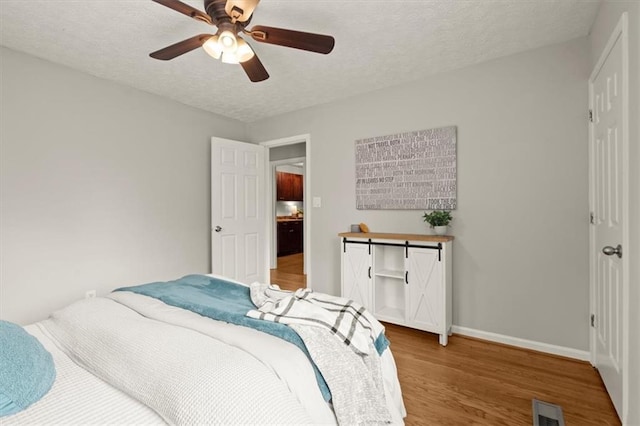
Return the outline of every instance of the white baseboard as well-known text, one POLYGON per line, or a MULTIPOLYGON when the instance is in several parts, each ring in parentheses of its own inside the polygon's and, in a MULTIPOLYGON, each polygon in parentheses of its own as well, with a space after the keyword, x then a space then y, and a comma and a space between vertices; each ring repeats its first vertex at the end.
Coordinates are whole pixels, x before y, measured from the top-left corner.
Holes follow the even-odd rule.
POLYGON ((469 328, 454 325, 451 332, 462 335, 518 347, 547 353, 560 356, 586 361, 590 361, 590 355, 588 351, 581 350, 528 340, 469 328))

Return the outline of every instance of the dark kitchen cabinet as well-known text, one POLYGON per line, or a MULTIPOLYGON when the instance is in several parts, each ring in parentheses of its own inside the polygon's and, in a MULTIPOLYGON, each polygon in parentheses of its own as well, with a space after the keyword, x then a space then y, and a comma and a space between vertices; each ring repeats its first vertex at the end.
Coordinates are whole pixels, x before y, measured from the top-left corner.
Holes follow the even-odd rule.
POLYGON ((276 172, 276 188, 277 200, 282 201, 303 201, 303 176, 297 174, 282 172, 276 172))
POLYGON ((277 256, 283 256, 303 252, 303 220, 287 220, 277 222, 277 256))

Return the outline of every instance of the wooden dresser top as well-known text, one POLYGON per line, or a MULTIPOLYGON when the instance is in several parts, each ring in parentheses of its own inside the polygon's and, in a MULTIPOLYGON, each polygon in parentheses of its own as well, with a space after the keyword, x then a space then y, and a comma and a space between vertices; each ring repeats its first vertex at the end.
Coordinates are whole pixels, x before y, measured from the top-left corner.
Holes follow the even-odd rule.
POLYGON ((447 235, 436 235, 414 234, 381 233, 373 232, 366 233, 358 232, 360 233, 344 232, 337 235, 341 237, 352 238, 377 239, 384 239, 408 241, 446 242, 452 241, 455 237, 447 235))

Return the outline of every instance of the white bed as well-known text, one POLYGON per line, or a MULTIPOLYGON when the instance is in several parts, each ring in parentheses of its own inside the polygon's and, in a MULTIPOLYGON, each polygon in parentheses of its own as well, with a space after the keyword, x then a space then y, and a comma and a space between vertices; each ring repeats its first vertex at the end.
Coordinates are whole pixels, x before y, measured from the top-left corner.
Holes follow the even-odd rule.
MULTIPOLYGON (((180 308, 167 305, 154 298, 124 291, 112 293, 106 297, 79 301, 54 314, 47 320, 25 327, 52 355, 57 373, 56 381, 50 391, 41 399, 22 412, 0 419, 0 424, 181 424, 204 423, 233 424, 336 424, 336 418, 330 404, 326 403, 317 384, 312 366, 307 357, 298 347, 279 338, 248 328, 210 319, 180 308)), ((380 356, 386 404, 394 424, 402 424, 405 412, 393 357, 389 348, 380 356)))

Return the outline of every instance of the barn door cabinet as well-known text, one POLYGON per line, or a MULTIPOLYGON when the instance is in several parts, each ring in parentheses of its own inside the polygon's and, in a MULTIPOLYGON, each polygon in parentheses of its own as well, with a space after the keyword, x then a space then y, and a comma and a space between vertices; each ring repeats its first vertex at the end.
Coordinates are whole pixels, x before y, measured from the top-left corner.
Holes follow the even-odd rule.
POLYGON ((366 233, 340 233, 341 267, 341 293, 343 297, 359 302, 373 313, 378 320, 405 326, 439 334, 440 345, 446 346, 451 332, 452 318, 452 245, 453 237, 410 234, 366 233))

